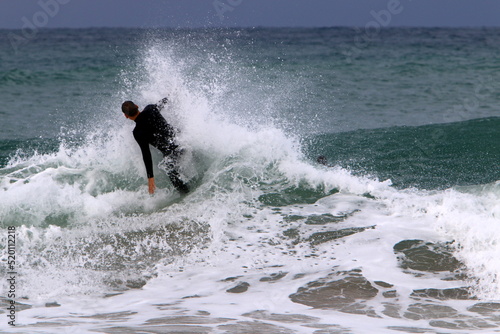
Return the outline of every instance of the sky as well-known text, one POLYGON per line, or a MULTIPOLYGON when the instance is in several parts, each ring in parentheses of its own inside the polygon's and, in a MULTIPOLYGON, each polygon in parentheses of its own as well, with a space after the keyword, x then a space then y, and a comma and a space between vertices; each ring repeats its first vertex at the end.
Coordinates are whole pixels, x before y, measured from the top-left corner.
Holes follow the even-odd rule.
POLYGON ((44 28, 129 27, 154 28, 161 27, 186 28, 209 27, 318 27, 347 26, 368 27, 376 25, 387 27, 396 26, 449 27, 467 27, 500 26, 500 0, 0 0, 0 28, 17 29, 44 28))

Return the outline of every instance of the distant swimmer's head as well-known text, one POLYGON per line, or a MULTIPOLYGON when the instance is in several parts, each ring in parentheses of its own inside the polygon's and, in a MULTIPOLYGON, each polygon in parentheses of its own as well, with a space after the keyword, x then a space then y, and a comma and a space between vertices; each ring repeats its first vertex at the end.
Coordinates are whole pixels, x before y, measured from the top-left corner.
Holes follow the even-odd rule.
POLYGON ((138 106, 131 101, 125 101, 122 105, 122 112, 128 117, 134 117, 138 115, 139 111, 139 110, 138 106))
POLYGON ((328 161, 327 163, 327 159, 326 157, 321 155, 322 156, 318 156, 317 161, 319 163, 323 165, 327 165, 328 161))

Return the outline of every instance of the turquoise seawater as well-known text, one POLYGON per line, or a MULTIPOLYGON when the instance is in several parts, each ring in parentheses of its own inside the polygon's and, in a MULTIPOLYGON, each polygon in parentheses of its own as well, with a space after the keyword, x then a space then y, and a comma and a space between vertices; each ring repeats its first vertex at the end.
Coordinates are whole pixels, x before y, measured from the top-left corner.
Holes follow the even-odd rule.
POLYGON ((2 331, 23 333, 184 333, 464 333, 496 331, 500 329, 500 269, 498 238, 500 234, 500 36, 497 29, 390 28, 370 34, 350 28, 298 29, 249 29, 149 30, 133 29, 42 29, 22 44, 13 44, 17 30, 0 30, 0 216, 3 283, 0 304, 7 307, 7 228, 16 226, 17 318, 21 330, 0 321, 2 331), (133 123, 123 117, 119 107, 124 100, 132 100, 142 107, 166 97, 171 101, 162 114, 181 131, 177 140, 186 152, 178 168, 193 190, 186 196, 179 196, 167 179, 159 153, 153 151, 158 192, 150 197, 140 150, 132 136, 133 123), (326 157, 326 165, 316 162, 318 156, 326 157))

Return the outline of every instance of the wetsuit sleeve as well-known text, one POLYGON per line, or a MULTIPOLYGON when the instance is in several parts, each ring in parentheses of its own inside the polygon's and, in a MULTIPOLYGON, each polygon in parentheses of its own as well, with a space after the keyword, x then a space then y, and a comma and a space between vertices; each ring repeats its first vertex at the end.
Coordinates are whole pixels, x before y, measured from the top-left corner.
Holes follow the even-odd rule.
POLYGON ((143 159, 146 169, 147 174, 147 178, 151 178, 154 177, 153 170, 153 166, 151 153, 150 149, 149 144, 147 141, 143 140, 134 134, 134 136, 137 142, 138 143, 142 153, 143 159))
POLYGON ((158 111, 161 111, 168 102, 168 99, 165 97, 156 104, 158 111))

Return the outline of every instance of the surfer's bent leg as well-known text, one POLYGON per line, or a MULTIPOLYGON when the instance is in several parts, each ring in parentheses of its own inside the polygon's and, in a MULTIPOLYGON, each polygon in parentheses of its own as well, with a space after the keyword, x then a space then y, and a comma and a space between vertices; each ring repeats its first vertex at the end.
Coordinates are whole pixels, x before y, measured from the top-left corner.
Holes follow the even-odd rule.
POLYGON ((168 175, 172 183, 177 190, 181 193, 185 194, 189 192, 189 188, 180 178, 180 176, 178 172, 174 169, 173 169, 168 172, 168 175))
POLYGON ((182 153, 182 151, 175 149, 167 158, 166 156, 167 161, 166 166, 167 164, 167 174, 175 188, 181 193, 185 194, 189 192, 189 188, 185 182, 181 180, 180 176, 176 168, 176 164, 182 153))

